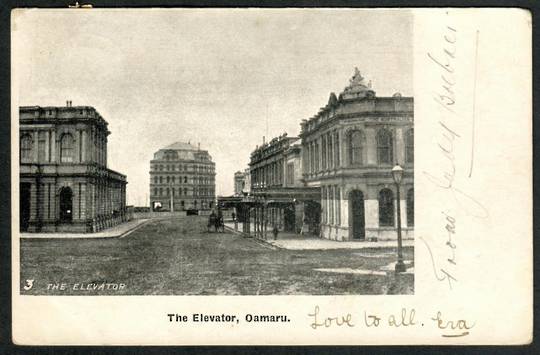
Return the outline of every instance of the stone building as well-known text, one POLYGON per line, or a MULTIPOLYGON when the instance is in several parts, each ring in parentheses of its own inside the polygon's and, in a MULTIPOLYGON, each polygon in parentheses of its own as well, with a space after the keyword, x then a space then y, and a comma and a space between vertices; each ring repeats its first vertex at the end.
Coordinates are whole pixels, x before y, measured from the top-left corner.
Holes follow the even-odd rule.
POLYGON ((243 192, 245 189, 245 184, 246 176, 245 171, 236 171, 234 175, 234 195, 237 196, 242 196, 243 192))
POLYGON ((251 191, 250 196, 252 197, 250 213, 255 232, 261 234, 276 225, 282 230, 296 233, 305 232, 316 233, 319 221, 320 207, 319 201, 320 197, 319 189, 306 187, 303 181, 302 170, 302 158, 300 141, 298 137, 288 137, 284 134, 257 148, 252 152, 250 160, 251 191))
POLYGON ((321 188, 321 237, 336 240, 380 240, 396 238, 396 213, 401 213, 404 238, 412 238, 414 222, 414 197, 413 174, 414 161, 413 98, 395 94, 391 97, 377 97, 371 87, 371 83, 366 83, 357 68, 350 82, 339 96, 331 93, 327 104, 313 117, 301 123, 301 133, 303 156, 303 175, 307 185, 321 188), (396 187, 392 179, 391 170, 397 163, 405 169, 401 188, 401 211, 396 211, 396 187))
POLYGON ((126 176, 107 168, 107 150, 108 124, 92 106, 73 106, 69 100, 66 107, 49 107, 31 106, 19 108, 20 188, 20 231, 43 232, 95 232, 115 225, 127 220, 126 205, 126 176))
POLYGON ((175 211, 192 209, 201 210, 207 210, 213 208, 215 199, 215 164, 207 150, 200 150, 200 146, 196 147, 189 143, 177 142, 157 151, 150 163, 150 199, 153 210, 175 211))

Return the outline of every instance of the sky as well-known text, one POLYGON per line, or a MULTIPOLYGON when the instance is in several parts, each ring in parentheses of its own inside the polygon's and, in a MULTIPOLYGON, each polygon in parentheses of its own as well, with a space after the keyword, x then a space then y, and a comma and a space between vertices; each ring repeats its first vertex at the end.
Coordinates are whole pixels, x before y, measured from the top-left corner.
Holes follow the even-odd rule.
POLYGON ((149 162, 157 150, 177 141, 190 142, 208 151, 216 164, 216 193, 220 196, 233 194, 233 172, 247 168, 250 154, 262 141, 287 132, 290 137, 298 134, 301 120, 310 118, 327 103, 330 92, 340 93, 348 83, 357 66, 378 96, 390 96, 396 92, 412 97, 413 23, 412 13, 404 10, 300 9, 208 9, 78 10, 24 10, 12 14, 12 32, 14 92, 18 105, 63 106, 71 99, 73 106, 94 106, 109 123, 108 167, 128 176, 127 203, 136 206, 148 205, 149 185, 149 162))

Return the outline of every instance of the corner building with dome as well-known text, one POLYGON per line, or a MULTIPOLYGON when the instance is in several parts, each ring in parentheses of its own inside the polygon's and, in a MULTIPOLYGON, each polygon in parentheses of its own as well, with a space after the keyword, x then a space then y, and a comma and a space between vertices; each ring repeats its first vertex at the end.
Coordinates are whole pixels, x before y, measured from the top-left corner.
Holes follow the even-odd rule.
POLYGON ((304 181, 307 186, 320 188, 321 198, 320 235, 324 238, 343 241, 354 240, 381 240, 396 239, 397 213, 401 214, 402 233, 405 239, 413 238, 414 220, 414 189, 413 174, 414 162, 413 97, 404 97, 397 93, 390 97, 377 97, 371 86, 371 81, 367 84, 357 68, 347 87, 337 96, 332 92, 327 103, 317 114, 301 123, 302 167, 304 181), (397 211, 396 202, 397 190, 390 171, 397 163, 404 169, 403 178, 400 187, 400 198, 401 211, 397 211))
POLYGON ((157 151, 150 163, 150 207, 155 211, 209 210, 213 208, 215 203, 215 165, 208 151, 200 149, 199 144, 197 147, 188 142, 176 142, 157 151))

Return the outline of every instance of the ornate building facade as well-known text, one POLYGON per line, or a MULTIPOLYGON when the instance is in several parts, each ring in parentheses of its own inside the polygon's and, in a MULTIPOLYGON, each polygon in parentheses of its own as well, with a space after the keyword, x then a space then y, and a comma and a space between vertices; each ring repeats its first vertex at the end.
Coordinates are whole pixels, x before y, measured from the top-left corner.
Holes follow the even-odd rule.
POLYGON ((250 212, 256 233, 263 234, 275 224, 281 230, 298 233, 302 231, 314 233, 318 229, 320 208, 318 201, 320 197, 319 189, 306 187, 303 181, 302 170, 302 158, 300 141, 299 137, 288 137, 284 134, 257 148, 252 152, 250 160, 251 194, 254 203, 250 212))
POLYGON ((214 207, 215 197, 215 165, 208 151, 203 150, 188 143, 177 142, 157 151, 150 163, 150 196, 151 206, 153 210, 175 211, 192 209, 201 210, 207 210, 214 207))
POLYGON ((327 104, 313 117, 301 123, 301 133, 303 156, 303 175, 307 185, 321 188, 321 236, 332 240, 375 240, 396 239, 397 212, 401 214, 404 238, 412 238, 414 222, 414 197, 413 174, 414 163, 413 98, 395 94, 391 97, 377 97, 371 87, 371 83, 366 83, 357 68, 351 82, 338 97, 332 92, 327 104), (391 170, 397 163, 405 169, 401 186, 401 211, 396 210, 396 187, 392 179, 391 170))
POLYGON ((108 124, 92 106, 72 106, 69 100, 66 107, 46 107, 32 106, 19 108, 20 180, 20 231, 43 232, 95 232, 115 225, 127 220, 126 205, 126 176, 107 168, 107 138, 110 133, 107 128, 108 124))

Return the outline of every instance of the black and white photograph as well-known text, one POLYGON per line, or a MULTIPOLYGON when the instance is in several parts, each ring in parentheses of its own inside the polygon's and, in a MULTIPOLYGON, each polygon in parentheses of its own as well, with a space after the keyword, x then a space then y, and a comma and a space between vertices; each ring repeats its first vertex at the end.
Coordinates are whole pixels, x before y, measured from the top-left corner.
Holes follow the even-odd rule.
POLYGON ((11 12, 11 177, 13 342, 22 345, 303 345, 526 344, 532 336, 532 91, 531 14, 524 9, 406 8, 97 8, 77 3, 66 9, 16 9, 11 12))
POLYGON ((17 29, 28 35, 23 52, 19 92, 20 170, 21 294, 39 295, 271 295, 414 294, 414 237, 414 101, 412 95, 412 13, 386 10, 355 13, 324 11, 301 14, 243 10, 223 13, 190 11, 123 15, 118 22, 118 12, 105 13, 99 17, 51 12, 35 18, 29 12, 17 29))

